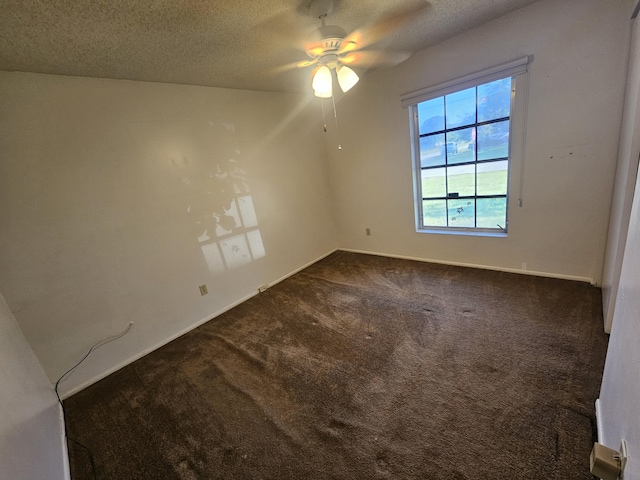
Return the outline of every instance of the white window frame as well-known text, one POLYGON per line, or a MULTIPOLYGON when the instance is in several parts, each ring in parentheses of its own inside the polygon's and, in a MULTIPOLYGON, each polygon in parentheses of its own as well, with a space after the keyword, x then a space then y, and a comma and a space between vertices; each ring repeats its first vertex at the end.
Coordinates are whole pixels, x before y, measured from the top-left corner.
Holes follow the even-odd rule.
POLYGON ((513 160, 515 138, 519 138, 518 143, 521 151, 520 166, 520 197, 517 204, 522 207, 522 195, 524 160, 524 136, 526 129, 526 98, 528 94, 527 78, 528 66, 533 56, 527 56, 512 61, 426 88, 405 94, 401 96, 402 107, 409 109, 414 182, 414 204, 416 227, 416 231, 420 233, 438 233, 506 237, 508 229, 509 217, 509 208, 512 178, 513 160), (508 183, 506 199, 507 203, 507 214, 506 223, 502 229, 497 228, 493 229, 470 227, 460 227, 444 226, 440 227, 423 225, 422 208, 423 202, 421 180, 420 139, 418 121, 418 104, 433 99, 507 77, 512 78, 508 170, 508 183), (519 97, 525 97, 516 103, 516 91, 519 97))

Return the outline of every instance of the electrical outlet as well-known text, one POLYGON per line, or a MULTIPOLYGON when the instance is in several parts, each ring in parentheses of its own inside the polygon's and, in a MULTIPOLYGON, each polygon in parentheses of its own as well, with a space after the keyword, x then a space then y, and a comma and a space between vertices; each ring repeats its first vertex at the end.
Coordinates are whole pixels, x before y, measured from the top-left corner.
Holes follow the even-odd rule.
POLYGON ((203 284, 199 286, 199 289, 201 296, 208 294, 208 290, 206 284, 203 284))
POLYGON ((371 236, 371 232, 370 228, 367 227, 365 230, 366 234, 366 236, 371 236))
POLYGON ((526 272, 527 268, 527 264, 526 262, 522 262, 521 266, 522 270, 525 270, 526 272))

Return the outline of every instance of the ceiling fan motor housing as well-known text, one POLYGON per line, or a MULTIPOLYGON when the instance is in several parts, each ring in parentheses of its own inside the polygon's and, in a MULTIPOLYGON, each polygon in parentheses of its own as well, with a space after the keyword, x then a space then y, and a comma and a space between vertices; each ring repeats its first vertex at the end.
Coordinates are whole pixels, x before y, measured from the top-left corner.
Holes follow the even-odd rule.
POLYGON ((320 39, 307 45, 306 54, 312 58, 322 57, 327 54, 331 54, 337 52, 340 48, 344 39, 347 35, 344 29, 335 25, 325 25, 314 31, 313 37, 320 39))

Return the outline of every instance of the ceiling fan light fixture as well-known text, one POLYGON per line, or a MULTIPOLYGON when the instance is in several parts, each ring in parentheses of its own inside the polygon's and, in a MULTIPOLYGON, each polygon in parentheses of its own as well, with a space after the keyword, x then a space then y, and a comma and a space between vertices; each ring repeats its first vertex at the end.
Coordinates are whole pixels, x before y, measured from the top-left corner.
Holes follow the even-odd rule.
POLYGON ((348 66, 343 65, 337 69, 337 76, 338 82, 342 91, 346 93, 348 91, 359 81, 358 75, 348 66))
POLYGON ((330 68, 326 65, 322 65, 317 68, 313 76, 312 83, 312 88, 313 86, 315 96, 322 98, 330 98, 332 95, 332 76, 330 68))
POLYGON ((332 96, 332 89, 330 88, 327 90, 319 90, 315 89, 314 92, 315 96, 321 98, 331 98, 332 96))
POLYGON ((332 76, 329 67, 325 65, 320 65, 322 66, 318 67, 313 76, 312 82, 312 86, 315 91, 327 92, 331 92, 332 88, 332 76))

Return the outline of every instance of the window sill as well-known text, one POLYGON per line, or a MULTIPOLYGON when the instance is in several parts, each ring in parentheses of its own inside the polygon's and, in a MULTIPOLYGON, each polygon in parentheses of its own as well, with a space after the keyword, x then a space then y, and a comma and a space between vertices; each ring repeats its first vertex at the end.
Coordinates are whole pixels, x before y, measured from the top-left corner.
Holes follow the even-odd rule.
POLYGON ((468 236, 485 237, 504 238, 508 237, 508 232, 480 231, 475 230, 455 229, 439 229, 419 228, 415 231, 418 233, 433 234, 456 235, 468 236))

